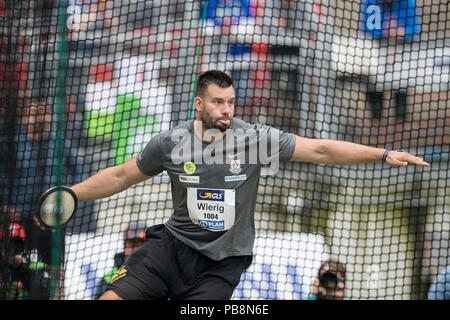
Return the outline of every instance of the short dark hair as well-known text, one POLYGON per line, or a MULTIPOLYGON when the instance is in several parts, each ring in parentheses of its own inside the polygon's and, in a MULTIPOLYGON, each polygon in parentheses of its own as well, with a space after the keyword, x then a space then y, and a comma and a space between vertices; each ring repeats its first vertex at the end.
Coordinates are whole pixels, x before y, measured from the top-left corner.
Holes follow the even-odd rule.
POLYGON ((207 89, 210 84, 214 84, 222 88, 227 88, 231 86, 234 86, 232 78, 224 72, 216 70, 211 70, 206 72, 205 72, 200 75, 197 82, 195 96, 199 96, 204 97, 207 89))

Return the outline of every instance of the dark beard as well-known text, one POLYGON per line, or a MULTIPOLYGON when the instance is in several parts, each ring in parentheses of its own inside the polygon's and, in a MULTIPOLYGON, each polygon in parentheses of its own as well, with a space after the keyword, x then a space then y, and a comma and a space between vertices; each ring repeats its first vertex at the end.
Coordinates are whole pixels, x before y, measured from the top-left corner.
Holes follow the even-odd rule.
POLYGON ((208 114, 205 114, 200 116, 200 119, 202 123, 202 125, 205 129, 206 130, 212 129, 216 129, 222 132, 225 132, 231 126, 231 122, 230 121, 230 125, 226 126, 218 125, 216 124, 218 120, 222 120, 227 119, 227 120, 230 118, 224 118, 218 119, 215 123, 213 120, 208 114))

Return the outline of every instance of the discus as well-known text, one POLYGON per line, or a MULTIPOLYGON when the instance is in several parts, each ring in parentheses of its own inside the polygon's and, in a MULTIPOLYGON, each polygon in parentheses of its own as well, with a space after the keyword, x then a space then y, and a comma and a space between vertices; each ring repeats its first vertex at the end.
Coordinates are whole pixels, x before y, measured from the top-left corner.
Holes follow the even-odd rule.
POLYGON ((40 223, 49 228, 54 228, 57 223, 57 218, 59 214, 59 222, 60 226, 66 225, 74 215, 77 207, 78 201, 76 194, 69 188, 65 186, 56 186, 48 190, 40 197, 36 211, 36 215, 40 223), (60 207, 59 213, 57 208, 58 193, 60 193, 60 207))

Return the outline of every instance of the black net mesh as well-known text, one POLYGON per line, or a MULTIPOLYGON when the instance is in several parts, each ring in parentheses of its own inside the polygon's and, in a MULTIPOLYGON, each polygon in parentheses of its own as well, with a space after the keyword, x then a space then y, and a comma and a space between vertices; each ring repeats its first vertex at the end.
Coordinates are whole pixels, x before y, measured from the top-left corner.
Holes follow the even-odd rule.
POLYGON ((446 1, 406 0, 313 0, 281 1, 107 0, 0 0, 0 115, 1 299, 95 299, 121 263, 125 233, 131 221, 150 226, 167 221, 172 209, 169 177, 164 173, 107 199, 80 203, 75 218, 64 228, 59 245, 63 248, 59 265, 51 261, 56 239, 35 226, 32 219, 39 196, 60 178, 63 185, 72 185, 107 167, 120 164, 137 155, 154 135, 196 116, 191 103, 197 73, 213 69, 224 70, 234 79, 236 92, 236 118, 265 124, 306 137, 344 140, 385 148, 401 148, 424 158, 432 167, 391 168, 381 163, 342 167, 304 163, 282 163, 279 173, 261 177, 255 215, 257 234, 254 259, 234 293, 233 299, 307 299, 317 295, 318 273, 323 262, 343 264, 333 279, 345 278, 344 296, 349 299, 414 299, 443 298, 443 274, 449 262, 450 210, 448 171, 450 132, 449 102, 450 47, 449 6, 446 1), (56 151, 58 110, 64 110, 64 151, 59 157, 56 151), (50 290, 48 279, 57 277, 57 291, 50 290), (63 164, 63 173, 57 173, 57 155, 63 164), (63 89, 62 106, 58 102, 58 92, 63 89), (26 278, 15 270, 26 268, 26 278))

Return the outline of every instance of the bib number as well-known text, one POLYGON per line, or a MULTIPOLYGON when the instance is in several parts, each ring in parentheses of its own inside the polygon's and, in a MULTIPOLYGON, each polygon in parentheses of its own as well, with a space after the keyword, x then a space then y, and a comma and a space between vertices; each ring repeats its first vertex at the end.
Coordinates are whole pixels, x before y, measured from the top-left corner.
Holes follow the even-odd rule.
POLYGON ((202 228, 212 231, 226 231, 234 224, 235 218, 235 190, 219 189, 211 189, 195 188, 187 187, 187 205, 190 218, 194 224, 198 225, 202 228))

